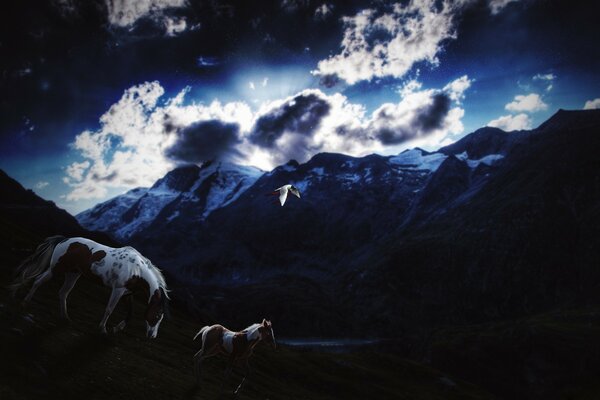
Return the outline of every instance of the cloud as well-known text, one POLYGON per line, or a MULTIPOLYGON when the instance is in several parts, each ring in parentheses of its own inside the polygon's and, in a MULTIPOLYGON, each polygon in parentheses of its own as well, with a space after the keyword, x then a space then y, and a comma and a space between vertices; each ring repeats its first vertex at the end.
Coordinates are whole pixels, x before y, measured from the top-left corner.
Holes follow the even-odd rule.
POLYGON ((157 82, 145 82, 125 90, 121 98, 100 117, 98 128, 83 131, 75 137, 71 147, 81 159, 66 166, 63 181, 72 188, 65 198, 69 201, 82 199, 103 198, 110 191, 151 185, 181 162, 199 163, 211 159, 218 159, 268 170, 293 158, 303 163, 318 152, 339 152, 359 157, 374 152, 386 154, 396 153, 409 146, 433 146, 463 131, 462 118, 465 112, 458 104, 470 82, 468 77, 462 77, 440 89, 422 89, 422 85, 415 81, 408 82, 399 93, 399 101, 383 104, 368 115, 364 105, 350 102, 348 98, 340 93, 328 95, 317 89, 307 89, 287 98, 264 103, 255 112, 244 102, 222 103, 216 100, 209 104, 184 102, 189 88, 184 89, 174 96, 164 99, 164 88, 157 82))
POLYGON ((467 75, 465 75, 451 82, 442 89, 447 92, 451 100, 455 101, 459 103, 464 97, 464 93, 471 85, 473 81, 469 79, 467 75))
POLYGON ((448 95, 444 93, 435 93, 424 91, 407 97, 397 104, 384 104, 373 113, 373 117, 368 126, 369 135, 374 135, 383 145, 396 145, 418 137, 422 137, 442 127, 445 119, 450 109, 451 101, 448 95))
POLYGON ((39 190, 43 189, 48 186, 49 186, 49 182, 45 181, 38 181, 34 186, 35 189, 39 190))
POLYGON ((276 105, 266 112, 259 116, 249 137, 250 141, 262 147, 274 147, 277 140, 286 132, 310 135, 318 128, 321 121, 329 112, 331 107, 321 92, 307 90, 276 105))
POLYGON ((488 5, 492 14, 495 15, 502 11, 508 4, 514 2, 519 1, 521 0, 489 0, 488 5))
POLYGON ((326 18, 332 14, 333 9, 333 5, 325 3, 322 4, 315 9, 315 14, 314 12, 315 19, 325 20, 326 18))
POLYGON ((552 90, 553 88, 553 84, 552 82, 556 79, 556 75, 552 73, 548 73, 544 74, 539 73, 533 76, 533 81, 541 81, 541 82, 546 84, 545 91, 548 92, 552 90))
POLYGON ((505 105, 505 110, 513 112, 535 112, 547 109, 548 105, 545 103, 543 101, 539 95, 535 93, 531 93, 527 95, 517 95, 512 102, 505 105))
POLYGON ((200 56, 197 59, 197 66, 200 67, 212 67, 217 66, 221 63, 220 62, 216 57, 200 56))
POLYGON ((417 62, 425 62, 436 66, 439 62, 437 57, 443 46, 444 41, 456 38, 454 17, 468 1, 454 2, 427 0, 414 0, 405 5, 395 4, 385 12, 373 9, 365 9, 355 15, 343 18, 344 30, 340 53, 320 61, 313 74, 321 77, 336 76, 350 84, 365 80, 390 76, 396 78, 403 77, 417 62))
POLYGON ((66 170, 68 177, 75 181, 81 181, 85 172, 90 165, 90 161, 85 161, 80 163, 76 162, 73 163, 66 168, 66 170))
POLYGON ((108 20, 111 25, 123 28, 132 26, 135 22, 144 17, 161 16, 164 10, 170 8, 180 8, 188 5, 186 0, 106 0, 106 4, 108 13, 108 20))
POLYGON ((166 35, 171 37, 175 36, 180 33, 185 31, 187 29, 187 25, 186 18, 183 17, 179 18, 165 17, 163 22, 165 29, 166 35))
POLYGON ((555 77, 557 76, 552 73, 542 74, 539 73, 534 76, 533 75, 533 80, 554 81, 553 80, 557 78, 555 77))
POLYGON ((531 118, 526 114, 522 113, 515 115, 505 115, 491 121, 486 125, 492 127, 496 127, 508 131, 527 129, 531 129, 531 118))
POLYGON ((179 162, 199 163, 211 160, 226 160, 232 155, 240 155, 235 147, 239 142, 239 125, 235 123, 228 123, 215 119, 204 121, 198 121, 178 131, 176 140, 170 147, 166 148, 164 154, 169 158, 179 162))
POLYGON ((586 101, 584 106, 584 110, 596 109, 600 109, 600 98, 596 98, 596 99, 586 101))

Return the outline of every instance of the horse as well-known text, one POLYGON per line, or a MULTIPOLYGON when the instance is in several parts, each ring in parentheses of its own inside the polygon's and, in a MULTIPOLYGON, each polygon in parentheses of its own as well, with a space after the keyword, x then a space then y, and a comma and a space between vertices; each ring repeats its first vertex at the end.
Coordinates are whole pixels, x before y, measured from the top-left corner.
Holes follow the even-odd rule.
POLYGON ((121 298, 125 296, 128 301, 128 313, 124 320, 113 328, 113 334, 123 330, 130 320, 133 312, 133 293, 143 291, 148 297, 148 303, 145 313, 147 338, 156 338, 159 326, 167 310, 168 291, 164 277, 159 269, 149 260, 132 247, 112 248, 81 237, 67 238, 63 236, 54 236, 46 239, 37 248, 33 254, 23 261, 17 269, 17 278, 10 286, 14 294, 22 287, 33 281, 33 285, 23 300, 24 307, 28 304, 39 287, 54 276, 64 276, 64 283, 59 291, 60 314, 63 319, 70 321, 67 310, 67 298, 80 276, 85 276, 112 289, 111 294, 99 327, 103 334, 107 334, 106 323, 121 298))
POLYGON ((205 326, 199 330, 193 339, 194 341, 201 335, 202 347, 193 357, 194 373, 198 387, 201 382, 201 364, 204 359, 220 354, 224 354, 228 356, 229 361, 221 387, 222 390, 232 371, 234 362, 244 361, 244 375, 242 381, 234 392, 234 396, 238 394, 250 372, 249 359, 253 352, 255 346, 262 340, 270 344, 275 350, 276 344, 271 322, 263 319, 262 323, 256 323, 239 332, 234 332, 220 325, 205 326))

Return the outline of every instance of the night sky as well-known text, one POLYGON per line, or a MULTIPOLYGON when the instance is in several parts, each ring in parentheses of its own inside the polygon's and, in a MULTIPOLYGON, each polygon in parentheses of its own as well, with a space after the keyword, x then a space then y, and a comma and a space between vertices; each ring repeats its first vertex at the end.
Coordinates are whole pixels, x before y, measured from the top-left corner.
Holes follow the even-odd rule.
POLYGON ((134 187, 148 186, 178 165, 216 159, 268 170, 293 158, 302 163, 318 152, 338 152, 358 156, 372 153, 393 154, 416 145, 432 151, 484 125, 496 126, 508 131, 534 128, 559 109, 600 108, 600 28, 593 2, 526 0, 455 1, 421 0, 397 2, 375 1, 249 1, 233 2, 182 0, 17 1, 0 15, 0 168, 40 195, 75 213, 134 187))

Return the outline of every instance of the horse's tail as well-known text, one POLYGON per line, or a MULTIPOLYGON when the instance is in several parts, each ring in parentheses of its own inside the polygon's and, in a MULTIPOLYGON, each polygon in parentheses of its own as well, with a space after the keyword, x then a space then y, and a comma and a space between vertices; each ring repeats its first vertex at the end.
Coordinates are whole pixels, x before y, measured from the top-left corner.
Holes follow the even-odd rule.
POLYGON ((204 332, 210 328, 210 326, 205 326, 199 330, 194 337, 193 340, 194 341, 196 340, 198 336, 202 335, 204 332))
POLYGON ((46 238, 36 249, 35 252, 24 260, 17 268, 15 272, 15 278, 12 283, 7 288, 12 291, 13 295, 22 287, 46 271, 50 266, 51 258, 54 250, 57 245, 66 239, 64 236, 54 236, 46 238))

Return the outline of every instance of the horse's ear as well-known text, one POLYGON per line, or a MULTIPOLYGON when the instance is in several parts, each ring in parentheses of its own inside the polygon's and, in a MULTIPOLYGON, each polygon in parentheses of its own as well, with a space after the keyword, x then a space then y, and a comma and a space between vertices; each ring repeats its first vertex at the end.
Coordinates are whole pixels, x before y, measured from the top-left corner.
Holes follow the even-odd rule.
POLYGON ((266 326, 267 320, 263 318, 262 323, 260 323, 264 326, 266 326))

